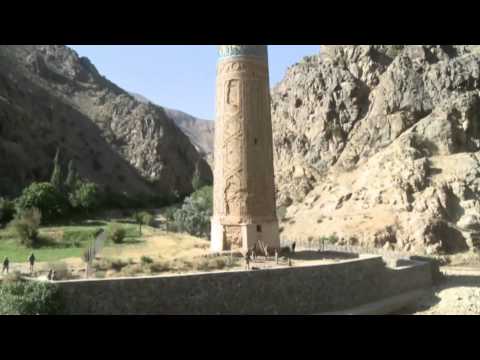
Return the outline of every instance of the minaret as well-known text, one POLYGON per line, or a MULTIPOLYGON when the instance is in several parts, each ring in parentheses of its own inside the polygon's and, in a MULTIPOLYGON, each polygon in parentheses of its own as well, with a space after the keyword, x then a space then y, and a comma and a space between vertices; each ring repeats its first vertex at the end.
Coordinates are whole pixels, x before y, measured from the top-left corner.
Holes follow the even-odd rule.
POLYGON ((214 208, 212 220, 211 251, 219 251, 237 249, 246 250, 253 247, 259 240, 265 245, 275 248, 280 247, 276 210, 273 159, 273 149, 267 45, 220 45, 219 50, 219 61, 217 66, 214 177, 214 208))

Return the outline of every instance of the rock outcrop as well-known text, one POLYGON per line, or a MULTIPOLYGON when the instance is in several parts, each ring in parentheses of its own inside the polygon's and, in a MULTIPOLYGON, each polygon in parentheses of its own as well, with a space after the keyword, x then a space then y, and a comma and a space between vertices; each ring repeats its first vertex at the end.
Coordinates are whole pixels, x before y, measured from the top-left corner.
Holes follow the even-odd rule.
POLYGON ((103 186, 106 190, 136 196, 167 196, 173 192, 185 194, 191 191, 191 180, 197 165, 204 180, 211 180, 211 169, 189 140, 168 116, 162 107, 141 102, 100 75, 88 59, 80 57, 72 50, 64 46, 19 46, 0 46, 0 193, 14 195, 31 181, 42 181, 48 179, 52 168, 52 162, 57 146, 61 148, 62 159, 75 159, 80 175, 103 186))
POLYGON ((457 252, 478 247, 480 233, 480 51, 478 46, 400 46, 366 45, 362 46, 325 46, 319 55, 308 57, 289 69, 284 79, 273 89, 272 96, 276 177, 279 205, 289 208, 281 227, 284 238, 317 238, 337 233, 340 243, 375 246, 423 253, 457 252))

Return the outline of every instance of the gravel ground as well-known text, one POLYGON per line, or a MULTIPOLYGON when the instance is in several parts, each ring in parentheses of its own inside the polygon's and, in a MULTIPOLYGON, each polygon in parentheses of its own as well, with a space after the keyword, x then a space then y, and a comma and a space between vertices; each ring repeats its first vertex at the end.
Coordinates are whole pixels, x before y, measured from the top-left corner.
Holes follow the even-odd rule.
POLYGON ((444 267, 440 269, 445 276, 445 281, 435 287, 432 293, 423 297, 416 305, 403 310, 400 314, 427 315, 480 315, 480 267, 444 267))

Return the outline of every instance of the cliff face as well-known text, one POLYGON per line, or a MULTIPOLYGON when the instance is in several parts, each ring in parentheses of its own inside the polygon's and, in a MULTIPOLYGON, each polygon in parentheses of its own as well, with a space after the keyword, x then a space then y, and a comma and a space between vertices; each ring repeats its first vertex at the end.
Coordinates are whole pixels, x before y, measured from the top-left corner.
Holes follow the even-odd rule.
MULTIPOLYGON (((214 127, 214 121, 201 119, 181 111, 167 108, 164 108, 166 114, 182 131, 190 140, 196 149, 209 164, 213 166, 214 127)), ((139 94, 131 93, 134 98, 144 103, 152 103, 150 100, 139 94)))
POLYGON ((279 205, 288 207, 287 216, 282 223, 282 236, 289 238, 315 238, 336 233, 342 243, 367 244, 410 251, 430 253, 460 251, 478 246, 480 218, 480 52, 477 46, 401 46, 368 45, 364 46, 325 46, 319 55, 309 57, 289 69, 285 77, 272 91, 275 160, 279 205))
POLYGON ((135 195, 166 195, 174 191, 185 193, 191 191, 191 180, 197 164, 204 179, 211 180, 211 169, 189 140, 159 106, 141 102, 100 75, 88 59, 79 57, 75 52, 64 46, 33 46, 0 46, 0 193, 14 194, 31 181, 48 179, 52 169, 52 160, 57 146, 60 146, 63 160, 74 159, 81 175, 113 191, 135 195))
POLYGON ((205 120, 194 117, 181 111, 165 108, 166 113, 175 123, 189 138, 199 152, 212 167, 213 165, 214 129, 214 121, 205 120))

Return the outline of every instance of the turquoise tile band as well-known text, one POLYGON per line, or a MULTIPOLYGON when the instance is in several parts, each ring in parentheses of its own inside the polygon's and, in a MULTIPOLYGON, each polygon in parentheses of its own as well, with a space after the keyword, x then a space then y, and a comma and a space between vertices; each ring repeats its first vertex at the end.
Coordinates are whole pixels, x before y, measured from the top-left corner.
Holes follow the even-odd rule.
POLYGON ((268 54, 267 45, 218 45, 219 58, 220 60, 232 57, 244 56, 261 58, 266 60, 268 58, 268 54))

